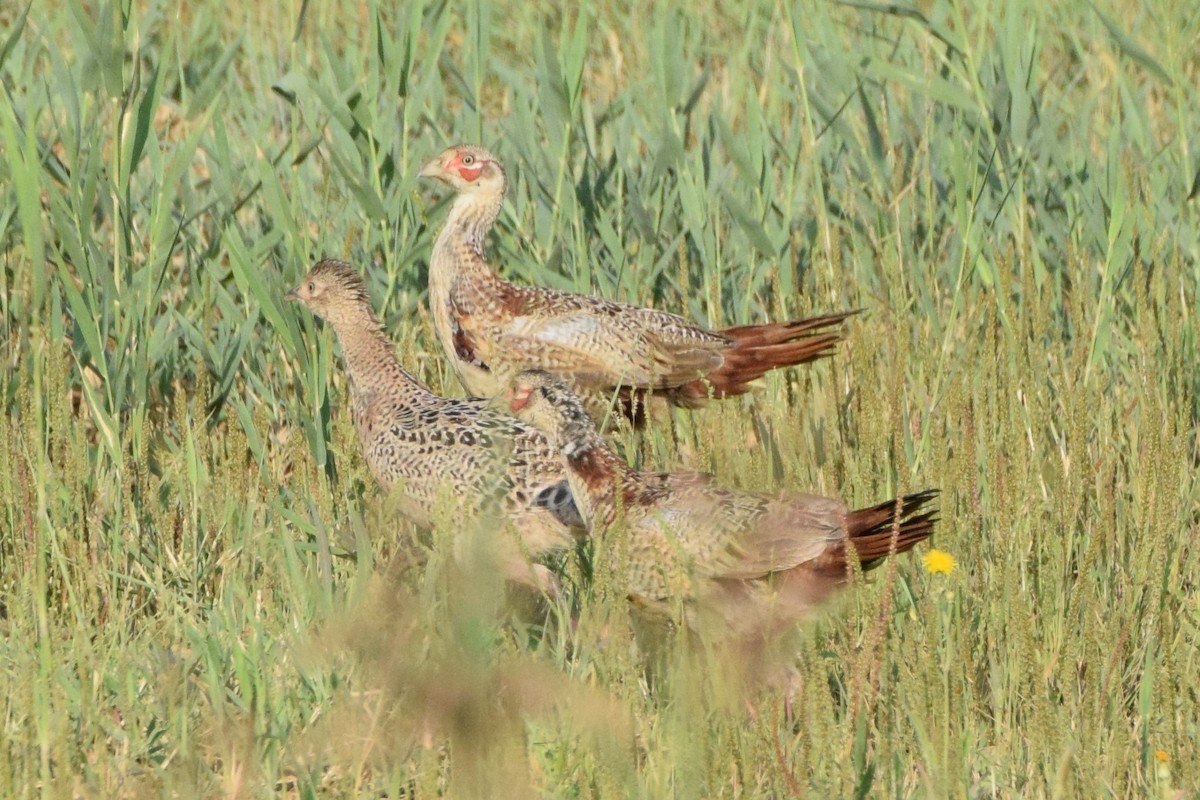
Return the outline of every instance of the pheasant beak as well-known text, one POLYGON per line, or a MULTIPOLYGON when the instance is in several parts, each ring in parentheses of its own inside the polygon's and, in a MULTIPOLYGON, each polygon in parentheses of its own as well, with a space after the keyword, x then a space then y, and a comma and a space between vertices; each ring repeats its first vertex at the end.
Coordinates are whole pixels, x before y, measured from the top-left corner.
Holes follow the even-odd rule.
POLYGON ((443 166, 441 162, 441 155, 423 166, 418 174, 419 177, 426 178, 440 178, 443 174, 443 166))
POLYGON ((528 387, 508 392, 510 410, 515 414, 521 410, 528 404, 533 390, 528 387))
POLYGON ((300 296, 297 287, 288 291, 284 295, 284 299, 291 302, 298 301, 300 300, 300 296))

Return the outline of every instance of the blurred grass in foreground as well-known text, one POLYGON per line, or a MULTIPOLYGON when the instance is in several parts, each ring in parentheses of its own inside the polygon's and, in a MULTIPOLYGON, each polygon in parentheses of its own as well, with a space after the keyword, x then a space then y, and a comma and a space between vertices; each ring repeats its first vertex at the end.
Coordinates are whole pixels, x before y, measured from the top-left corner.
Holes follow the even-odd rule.
POLYGON ((11 796, 511 796, 1176 797, 1200 787, 1196 680, 1200 670, 1197 293, 1200 222, 1193 197, 1200 18, 1187 6, 932 3, 917 10, 869 4, 702 4, 686 14, 613 3, 564 17, 532 5, 319 3, 268 6, 53 1, 0 9, 0 389, 8 417, 0 429, 0 686, 3 690, 0 785, 11 796), (443 214, 438 190, 415 181, 422 160, 457 139, 483 140, 506 160, 514 186, 491 251, 510 277, 672 308, 717 325, 864 307, 846 352, 819 368, 772 376, 757 396, 681 417, 626 450, 659 468, 713 469, 724 482, 840 492, 854 505, 929 486, 943 489, 936 545, 959 560, 953 575, 924 575, 918 559, 903 559, 802 632, 796 658, 804 687, 786 727, 778 697, 738 700, 734 663, 674 645, 649 686, 617 597, 585 591, 577 631, 568 635, 557 609, 545 630, 512 613, 483 568, 435 553, 424 567, 405 566, 413 531, 384 517, 359 460, 331 337, 281 302, 281 292, 319 256, 344 257, 364 267, 404 359, 437 389, 458 392, 437 352, 421 296, 429 247, 443 214))

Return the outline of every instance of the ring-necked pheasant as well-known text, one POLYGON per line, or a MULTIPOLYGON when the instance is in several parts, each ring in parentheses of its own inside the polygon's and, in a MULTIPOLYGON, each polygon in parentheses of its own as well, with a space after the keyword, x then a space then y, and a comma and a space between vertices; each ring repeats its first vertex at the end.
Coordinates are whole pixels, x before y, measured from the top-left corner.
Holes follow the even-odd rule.
POLYGON ((580 392, 620 399, 619 410, 639 424, 648 392, 665 397, 670 404, 694 409, 711 397, 724 398, 747 392, 751 383, 771 369, 805 363, 827 356, 844 335, 839 326, 852 312, 781 323, 740 326, 718 331, 700 327, 675 314, 547 288, 515 285, 493 272, 484 255, 484 241, 502 209, 507 180, 501 163, 485 149, 474 145, 450 147, 422 168, 419 175, 442 180, 458 192, 432 252, 429 269, 429 298, 437 336, 461 382, 470 394, 491 397, 501 392, 517 370, 541 368, 568 379, 580 392))
POLYGON ((454 501, 467 516, 495 515, 494 524, 513 523, 521 538, 520 547, 501 547, 507 577, 546 588, 553 584, 545 570, 533 569, 518 554, 522 549, 533 558, 572 546, 584 528, 566 483, 561 459, 542 431, 502 413, 482 399, 447 399, 434 394, 400 365, 390 341, 373 311, 361 276, 345 262, 324 259, 315 265, 287 298, 299 301, 332 326, 341 346, 350 386, 352 415, 367 464, 382 490, 394 494, 400 512, 422 527, 431 527, 439 502, 454 501))
POLYGON ((517 376, 508 395, 511 411, 545 431, 561 452, 576 505, 597 542, 597 558, 607 558, 634 606, 666 614, 672 603, 682 601, 692 623, 696 611, 714 612, 734 631, 754 630, 765 624, 793 621, 851 578, 853 558, 868 570, 893 553, 904 552, 931 535, 937 512, 927 507, 937 491, 924 491, 853 512, 840 500, 806 493, 769 497, 714 486, 706 476, 688 475, 672 480, 635 471, 607 445, 576 395, 561 381, 544 371, 524 371, 517 376), (609 530, 618 534, 605 541, 609 530))

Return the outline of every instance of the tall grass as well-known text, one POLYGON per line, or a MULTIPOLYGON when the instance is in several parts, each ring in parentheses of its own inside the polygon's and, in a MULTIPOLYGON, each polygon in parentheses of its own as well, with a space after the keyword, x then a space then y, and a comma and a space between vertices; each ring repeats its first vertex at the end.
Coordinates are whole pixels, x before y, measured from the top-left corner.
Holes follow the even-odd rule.
POLYGON ((1177 797, 1200 789, 1196 675, 1200 673, 1198 223, 1195 194, 1200 18, 1188 4, 971 4, 703 3, 685 13, 614 2, 562 15, 531 4, 331 3, 250 4, 50 1, 0 9, 0 332, 5 423, 0 426, 0 786, 5 796, 456 796, 1177 797), (845 350, 820 367, 770 376, 757 396, 686 415, 622 447, 655 468, 710 469, 725 483, 836 492, 858 505, 929 486, 943 489, 936 545, 959 559, 953 576, 930 575, 906 557, 800 632, 794 656, 802 687, 785 722, 780 697, 736 694, 736 664, 675 641, 649 673, 612 587, 580 587, 577 624, 514 612, 485 567, 436 547, 423 565, 408 559, 416 533, 384 510, 358 457, 332 338, 280 297, 317 256, 344 257, 362 266, 404 360, 440 391, 459 392, 435 346, 421 292, 445 193, 415 180, 422 161, 460 139, 484 141, 506 161, 513 185, 491 252, 512 278, 671 308, 719 325, 862 307, 845 350))

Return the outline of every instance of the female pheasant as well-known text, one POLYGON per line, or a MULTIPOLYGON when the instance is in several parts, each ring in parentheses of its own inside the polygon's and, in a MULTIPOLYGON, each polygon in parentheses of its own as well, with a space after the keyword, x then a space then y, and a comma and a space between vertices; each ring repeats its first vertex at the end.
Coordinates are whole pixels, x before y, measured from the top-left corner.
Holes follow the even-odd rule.
POLYGON ((662 395, 673 405, 690 408, 702 406, 709 397, 723 398, 746 393, 750 383, 772 369, 804 363, 826 356, 843 335, 838 326, 849 314, 843 313, 790 322, 743 326, 716 331, 694 325, 678 315, 553 289, 515 285, 497 276, 484 257, 484 240, 500 213, 506 188, 506 175, 500 162, 484 148, 474 145, 455 145, 424 166, 419 175, 442 180, 458 192, 432 253, 429 270, 429 297, 437 335, 456 373, 470 394, 495 397, 519 369, 540 368, 567 378, 580 391, 621 398, 623 411, 640 424, 647 393, 662 395))
POLYGON ((371 307, 362 278, 347 263, 324 259, 312 268, 297 288, 286 293, 332 326, 341 346, 350 386, 352 416, 367 464, 382 490, 395 493, 400 512, 420 526, 430 527, 439 503, 455 502, 463 513, 474 518, 489 515, 514 524, 521 540, 501 549, 509 578, 546 587, 551 583, 545 570, 530 569, 520 552, 535 558, 573 545, 583 523, 570 494, 560 456, 540 430, 496 411, 485 399, 446 399, 433 393, 403 368, 371 307))
POLYGON ((715 486, 705 476, 687 475, 673 479, 636 472, 608 446, 576 396, 560 381, 544 371, 524 371, 517 376, 508 399, 514 413, 545 431, 561 452, 575 503, 593 536, 617 535, 603 544, 603 553, 635 606, 666 614, 673 602, 682 602, 692 625, 697 609, 712 612, 731 630, 744 632, 797 618, 851 578, 854 560, 868 570, 893 553, 904 552, 931 535, 936 513, 926 508, 937 492, 929 490, 852 512, 841 500, 806 494, 792 494, 771 498, 715 486))

